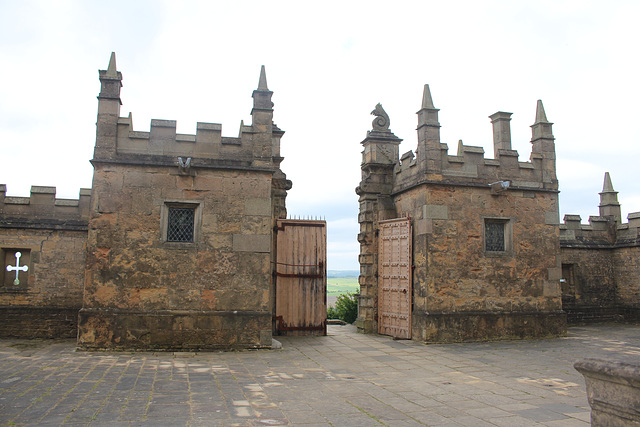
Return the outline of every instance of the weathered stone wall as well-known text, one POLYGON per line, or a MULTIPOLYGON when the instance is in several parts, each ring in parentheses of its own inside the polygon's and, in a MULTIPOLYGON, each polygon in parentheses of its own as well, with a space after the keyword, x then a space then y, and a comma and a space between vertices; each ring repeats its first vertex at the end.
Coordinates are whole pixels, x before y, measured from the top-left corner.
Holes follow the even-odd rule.
POLYGON ((417 187, 396 197, 399 216, 414 218, 414 333, 426 341, 452 341, 517 336, 544 336, 563 333, 559 281, 560 277, 558 232, 553 213, 557 212, 557 192, 507 191, 498 196, 492 195, 489 188, 437 185, 417 187), (484 222, 485 218, 500 218, 509 222, 507 250, 503 253, 487 252, 484 247, 484 222), (557 324, 551 329, 520 322, 519 317, 543 312, 557 324), (497 314, 505 314, 510 320, 491 320, 497 314), (462 327, 461 323, 474 324, 474 328, 462 327))
POLYGON ((562 288, 563 309, 567 312, 569 322, 611 321, 617 319, 617 309, 616 286, 614 258, 615 254, 612 249, 582 248, 562 248, 562 263, 564 267, 564 274, 562 288))
POLYGON ((617 284, 617 296, 619 304, 630 307, 634 307, 640 312, 640 246, 628 247, 616 249, 614 256, 615 274, 615 280, 617 284))
POLYGON ((100 347, 150 347, 187 348, 224 346, 228 344, 242 346, 261 346, 270 343, 271 324, 269 303, 271 235, 272 231, 271 174, 267 172, 199 169, 192 175, 179 175, 177 166, 172 168, 147 166, 138 168, 95 162, 92 215, 90 222, 87 276, 83 308, 80 318, 79 345, 87 348, 100 347), (163 220, 168 203, 174 202, 196 204, 196 234, 193 243, 178 243, 163 241, 163 220), (242 326, 241 320, 248 312, 254 312, 253 324, 242 326), (185 333, 177 340, 178 331, 185 329, 185 333))
POLYGON ((523 311, 503 312, 477 311, 475 312, 451 312, 431 313, 421 312, 415 313, 413 323, 420 327, 413 331, 431 343, 465 342, 514 339, 550 338, 567 335, 566 316, 561 312, 523 311))
POLYGON ((564 222, 560 227, 560 235, 563 269, 563 308, 567 313, 569 322, 615 321, 619 320, 632 321, 640 321, 640 213, 632 213, 628 215, 628 223, 620 223, 619 204, 607 172, 601 199, 600 209, 603 214, 607 208, 618 215, 590 216, 588 224, 581 224, 581 217, 577 215, 565 215, 564 222))
POLYGON ((88 190, 82 190, 80 200, 55 199, 55 187, 32 187, 31 197, 5 197, 6 188, 3 184, 0 189, 0 259, 2 263, 0 274, 0 336, 34 338, 75 337, 77 333, 77 314, 82 305, 89 199, 88 190), (15 272, 6 270, 6 265, 15 265, 15 251, 21 251, 20 265, 27 265, 28 272, 19 272, 19 284, 14 284, 15 272))
MULTIPOLYGON (((0 288, 0 335, 29 338, 44 337, 48 338, 59 337, 76 337, 77 314, 82 305, 82 296, 84 280, 85 250, 87 231, 11 229, 0 229, 0 252, 4 253, 12 249, 22 251, 24 259, 26 249, 30 256, 28 279, 21 278, 21 285, 15 286, 2 279, 5 285, 0 288)), ((13 278, 15 273, 7 271, 5 265, 0 276, 13 278)))
POLYGON ((615 268, 617 288, 617 298, 626 320, 631 320, 640 321, 640 212, 635 212, 628 215, 628 223, 621 226, 618 230, 616 243, 619 247, 615 252, 615 268))

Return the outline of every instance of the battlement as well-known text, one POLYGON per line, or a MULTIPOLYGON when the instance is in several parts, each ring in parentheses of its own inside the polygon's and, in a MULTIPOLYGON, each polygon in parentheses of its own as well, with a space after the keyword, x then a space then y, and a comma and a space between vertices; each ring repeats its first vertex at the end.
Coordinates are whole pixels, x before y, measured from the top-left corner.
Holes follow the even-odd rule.
POLYGON ((253 93, 252 125, 246 125, 241 121, 237 137, 222 137, 222 124, 212 123, 197 123, 196 134, 177 134, 175 120, 151 120, 149 131, 135 131, 133 125, 133 118, 131 113, 126 117, 120 117, 120 92, 122 85, 122 73, 116 70, 115 53, 111 54, 108 70, 100 70, 101 91, 98 97, 99 101, 96 142, 93 161, 123 162, 142 162, 146 164, 176 164, 183 160, 189 159, 190 165, 196 167, 240 167, 278 168, 282 159, 280 155, 280 140, 284 132, 273 123, 273 104, 271 100, 272 93, 267 87, 265 70, 262 66, 258 87, 253 93))
MULTIPOLYGON (((135 131, 133 125, 133 120, 131 112, 128 117, 119 117, 117 125, 116 153, 121 154, 131 154, 165 156, 174 158, 178 156, 187 157, 196 157, 200 159, 230 159, 251 161, 253 154, 253 139, 254 135, 261 132, 254 130, 253 126, 248 126, 241 122, 238 137, 222 137, 222 124, 197 122, 196 134, 176 134, 177 121, 173 120, 164 120, 152 119, 149 132, 135 131)), ((274 134, 280 136, 284 133, 274 126, 274 134)))
POLYGON ((439 109, 434 108, 429 86, 425 84, 422 107, 418 112, 418 147, 416 151, 408 151, 400 157, 398 151, 400 140, 389 129, 389 117, 379 104, 372 113, 378 117, 373 124, 373 128, 362 143, 365 147, 363 153, 363 167, 376 166, 393 167, 393 192, 397 193, 418 184, 426 182, 468 186, 488 186, 499 183, 506 189, 552 191, 557 192, 558 188, 555 159, 555 144, 550 123, 547 119, 542 102, 538 100, 535 122, 532 126, 532 151, 528 162, 520 161, 518 152, 511 147, 510 121, 512 113, 498 112, 490 116, 493 129, 494 158, 485 158, 485 150, 481 147, 464 145, 462 141, 458 141, 457 151, 455 155, 449 153, 449 146, 440 141, 440 125, 438 119, 439 109), (380 120, 385 123, 384 127, 376 123, 380 120))
POLYGON ((634 246, 640 246, 640 212, 630 213, 627 217, 627 223, 621 223, 620 206, 617 199, 617 194, 614 190, 609 173, 605 172, 603 190, 600 194, 601 202, 599 206, 600 216, 589 216, 587 224, 582 224, 582 219, 580 215, 568 214, 564 216, 564 221, 560 226, 560 243, 563 248, 612 248, 634 246))
MULTIPOLYGON (((542 156, 536 153, 532 153, 530 162, 521 162, 517 151, 500 149, 498 159, 484 158, 485 150, 481 147, 464 145, 460 139, 456 155, 449 155, 448 144, 440 143, 441 173, 443 181, 449 184, 460 183, 479 184, 483 185, 501 181, 510 181, 510 188, 531 189, 541 189, 545 188, 542 177, 542 156)), ((423 177, 424 171, 419 168, 419 163, 413 151, 409 151, 402 155, 394 170, 396 177, 396 186, 395 191, 400 191, 404 188, 414 185, 423 177)))
POLYGON ((6 185, 0 183, 0 227, 5 228, 74 229, 81 228, 85 229, 89 216, 91 189, 80 189, 79 199, 59 199, 55 197, 56 187, 32 186, 29 197, 20 197, 6 196, 6 185))
POLYGON ((560 226, 560 242, 562 247, 583 248, 590 248, 594 247, 603 248, 607 248, 631 246, 640 246, 640 212, 631 213, 627 216, 628 222, 620 224, 611 217, 599 216, 589 216, 588 220, 588 224, 581 224, 581 215, 565 215, 563 222, 560 226))

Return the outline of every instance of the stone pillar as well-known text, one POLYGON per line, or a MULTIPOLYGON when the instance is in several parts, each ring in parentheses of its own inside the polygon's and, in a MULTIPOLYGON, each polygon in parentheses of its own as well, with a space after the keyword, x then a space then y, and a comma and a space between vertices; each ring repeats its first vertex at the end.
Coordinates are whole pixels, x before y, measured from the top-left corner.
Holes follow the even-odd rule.
POLYGON ((397 138, 389 129, 389 119, 379 103, 373 112, 377 117, 374 121, 372 131, 368 132, 363 144, 362 178, 360 184, 356 189, 359 199, 360 210, 358 218, 360 229, 358 240, 360 244, 360 253, 359 257, 360 269, 359 282, 360 286, 359 307, 359 316, 355 323, 359 332, 370 333, 377 333, 377 296, 378 292, 377 273, 377 224, 379 220, 392 218, 396 216, 390 196, 393 187, 394 169, 399 161, 399 146, 401 139, 397 138))
POLYGON ((375 333, 377 330, 377 317, 376 313, 377 303, 377 250, 375 242, 374 222, 377 197, 373 194, 362 193, 359 198, 360 212, 358 217, 360 225, 360 232, 358 235, 358 241, 360 244, 360 252, 359 256, 360 272, 359 278, 360 294, 358 301, 359 308, 356 323, 358 331, 366 333, 375 333))

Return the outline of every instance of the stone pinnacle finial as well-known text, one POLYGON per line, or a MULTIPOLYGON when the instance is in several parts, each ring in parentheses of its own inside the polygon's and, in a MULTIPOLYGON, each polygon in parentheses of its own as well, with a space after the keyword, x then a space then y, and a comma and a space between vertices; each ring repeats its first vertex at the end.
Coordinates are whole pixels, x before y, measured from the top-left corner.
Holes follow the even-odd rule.
POLYGON ((258 90, 261 90, 268 91, 267 82, 266 76, 265 67, 263 64, 261 67, 260 77, 259 79, 258 90))
POLYGON ((428 84, 425 84, 424 87, 422 103, 422 108, 425 109, 435 109, 435 108, 433 104, 432 98, 428 84))
POLYGON ((116 52, 112 52, 111 54, 109 63, 107 71, 105 75, 105 76, 110 77, 117 78, 116 58, 115 53, 116 52))
POLYGON ((603 190, 599 193, 600 197, 599 214, 601 216, 613 217, 618 223, 622 223, 621 208, 617 196, 618 192, 613 189, 613 187, 609 172, 606 172, 604 177, 603 190))
POLYGON ((600 194, 600 204, 599 208, 600 212, 600 216, 606 216, 611 217, 616 220, 620 225, 622 222, 622 213, 620 209, 620 202, 618 202, 618 192, 613 189, 613 185, 611 182, 611 176, 609 176, 609 172, 605 172, 604 177, 604 183, 602 186, 602 191, 600 194))
POLYGON ((610 192, 614 192, 615 191, 613 187, 609 172, 605 172, 605 174, 602 193, 610 192))
POLYGON ((544 108, 543 104, 541 100, 537 100, 537 105, 535 123, 548 123, 548 122, 544 108))

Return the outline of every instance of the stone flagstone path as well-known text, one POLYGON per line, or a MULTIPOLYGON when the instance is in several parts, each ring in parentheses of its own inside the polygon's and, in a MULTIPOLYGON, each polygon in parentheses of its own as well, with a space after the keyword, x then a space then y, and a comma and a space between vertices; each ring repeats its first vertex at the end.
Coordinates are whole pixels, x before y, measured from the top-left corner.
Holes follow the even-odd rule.
POLYGON ((76 352, 73 341, 33 341, 9 339, 0 340, 0 425, 75 426, 245 426, 278 425, 309 426, 589 426, 589 410, 582 376, 573 369, 573 362, 583 357, 606 357, 620 353, 640 356, 640 325, 597 325, 570 328, 568 337, 550 340, 438 345, 425 345, 410 341, 395 341, 387 337, 356 334, 352 326, 330 326, 328 337, 281 337, 282 350, 198 353, 152 353, 76 352))

